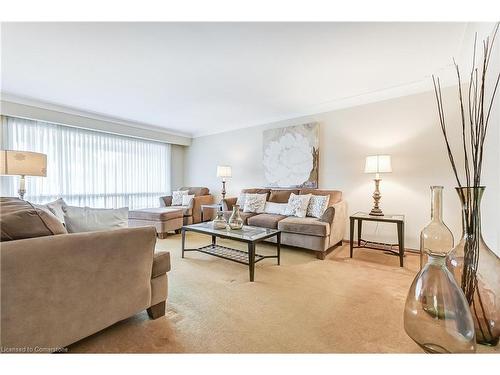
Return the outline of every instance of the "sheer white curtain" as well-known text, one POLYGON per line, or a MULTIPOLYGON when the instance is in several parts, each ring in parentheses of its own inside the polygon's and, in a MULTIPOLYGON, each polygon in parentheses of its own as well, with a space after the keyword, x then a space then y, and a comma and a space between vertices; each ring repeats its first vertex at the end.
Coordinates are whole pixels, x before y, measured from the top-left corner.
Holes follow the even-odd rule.
MULTIPOLYGON (((170 194, 170 145, 163 143, 138 139, 43 122, 2 116, 2 148, 7 149, 39 152, 47 154, 47 177, 26 177, 26 200, 34 202, 43 203, 62 197, 69 205, 99 207, 125 207, 134 208, 157 207, 159 203, 158 196, 170 194)), ((2 196, 17 196, 19 178, 12 176, 2 176, 1 184, 2 196)))

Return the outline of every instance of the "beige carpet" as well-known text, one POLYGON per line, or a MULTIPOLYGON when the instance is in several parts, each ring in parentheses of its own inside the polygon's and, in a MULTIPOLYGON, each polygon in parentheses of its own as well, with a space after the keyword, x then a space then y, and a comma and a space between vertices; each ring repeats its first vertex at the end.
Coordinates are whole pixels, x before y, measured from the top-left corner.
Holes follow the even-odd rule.
MULTIPOLYGON (((184 352, 193 353, 421 353, 420 349, 406 335, 403 328, 403 309, 407 291, 418 269, 418 255, 406 254, 404 268, 400 268, 398 258, 380 251, 355 248, 354 258, 350 260, 348 244, 334 251, 323 261, 317 260, 313 254, 301 250, 283 247, 281 266, 277 266, 273 258, 257 263, 254 283, 249 282, 247 266, 195 252, 187 253, 185 260, 180 257, 180 235, 173 235, 158 241, 157 248, 170 251, 172 256, 172 270, 169 274, 169 295, 167 316, 156 320, 149 320, 145 311, 70 346, 70 352, 110 353, 115 352, 170 353, 184 352)), ((186 244, 191 247, 209 243, 210 237, 189 232, 186 244)), ((258 244, 258 253, 273 253, 274 247, 269 244, 258 244)), ((243 244, 221 239, 222 244, 243 248, 243 244)), ((481 352, 496 352, 482 347, 481 352)))

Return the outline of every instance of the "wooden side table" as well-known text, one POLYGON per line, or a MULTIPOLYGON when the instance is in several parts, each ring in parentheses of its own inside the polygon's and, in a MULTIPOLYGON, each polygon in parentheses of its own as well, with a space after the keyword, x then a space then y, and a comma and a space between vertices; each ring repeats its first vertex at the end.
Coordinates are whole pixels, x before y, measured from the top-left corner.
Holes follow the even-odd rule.
POLYGON ((388 251, 399 256, 400 262, 400 267, 403 267, 404 249, 404 229, 405 219, 404 215, 395 215, 373 216, 363 212, 358 212, 350 216, 350 257, 353 258, 353 248, 368 248, 376 250, 388 251), (397 244, 391 244, 372 241, 367 241, 362 239, 362 225, 363 221, 369 221, 391 223, 395 223, 397 226, 397 232, 398 240, 397 244), (355 223, 357 220, 357 246, 354 246, 354 235, 355 223), (398 251, 394 251, 391 247, 398 246, 398 251), (378 245, 382 247, 375 247, 372 245, 378 245))
POLYGON ((218 203, 214 203, 216 204, 203 204, 200 206, 201 218, 201 222, 204 222, 204 210, 205 208, 217 210, 215 211, 222 211, 222 204, 218 203))

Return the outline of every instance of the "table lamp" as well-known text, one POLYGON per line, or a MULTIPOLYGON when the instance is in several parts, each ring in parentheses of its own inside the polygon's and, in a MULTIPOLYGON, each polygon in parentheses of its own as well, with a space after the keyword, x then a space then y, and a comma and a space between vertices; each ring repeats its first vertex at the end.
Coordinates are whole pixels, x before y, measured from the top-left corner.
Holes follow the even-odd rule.
POLYGON ((226 182, 226 178, 230 178, 232 175, 231 167, 229 166, 217 166, 217 177, 223 178, 222 179, 222 189, 221 193, 222 195, 222 199, 224 199, 226 194, 225 184, 226 182))
POLYGON ((20 175, 19 189, 18 192, 20 198, 24 199, 25 191, 25 176, 41 176, 46 177, 47 165, 47 156, 41 153, 24 151, 0 150, 0 175, 20 175))
POLYGON ((365 164, 365 173, 375 173, 375 179, 374 177, 375 186, 375 190, 373 194, 374 206, 371 211, 369 215, 376 216, 385 216, 379 206, 381 195, 379 189, 379 184, 381 180, 380 173, 388 173, 392 172, 391 161, 391 155, 375 155, 373 156, 367 156, 365 164))

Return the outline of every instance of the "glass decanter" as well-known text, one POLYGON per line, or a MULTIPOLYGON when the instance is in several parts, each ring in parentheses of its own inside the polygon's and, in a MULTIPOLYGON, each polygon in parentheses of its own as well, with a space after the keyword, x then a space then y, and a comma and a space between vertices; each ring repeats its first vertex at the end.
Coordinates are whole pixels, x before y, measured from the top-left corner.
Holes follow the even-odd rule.
POLYGON ((229 224, 230 229, 235 230, 241 229, 243 226, 243 220, 240 215, 239 208, 240 206, 235 204, 233 207, 233 210, 231 215, 228 221, 228 226, 229 224))
POLYGON ((443 250, 450 251, 453 247, 454 241, 453 234, 443 221, 442 208, 442 200, 443 186, 431 186, 431 222, 421 231, 420 238, 420 270, 427 263, 428 259, 427 252, 433 253, 440 252, 443 250))

